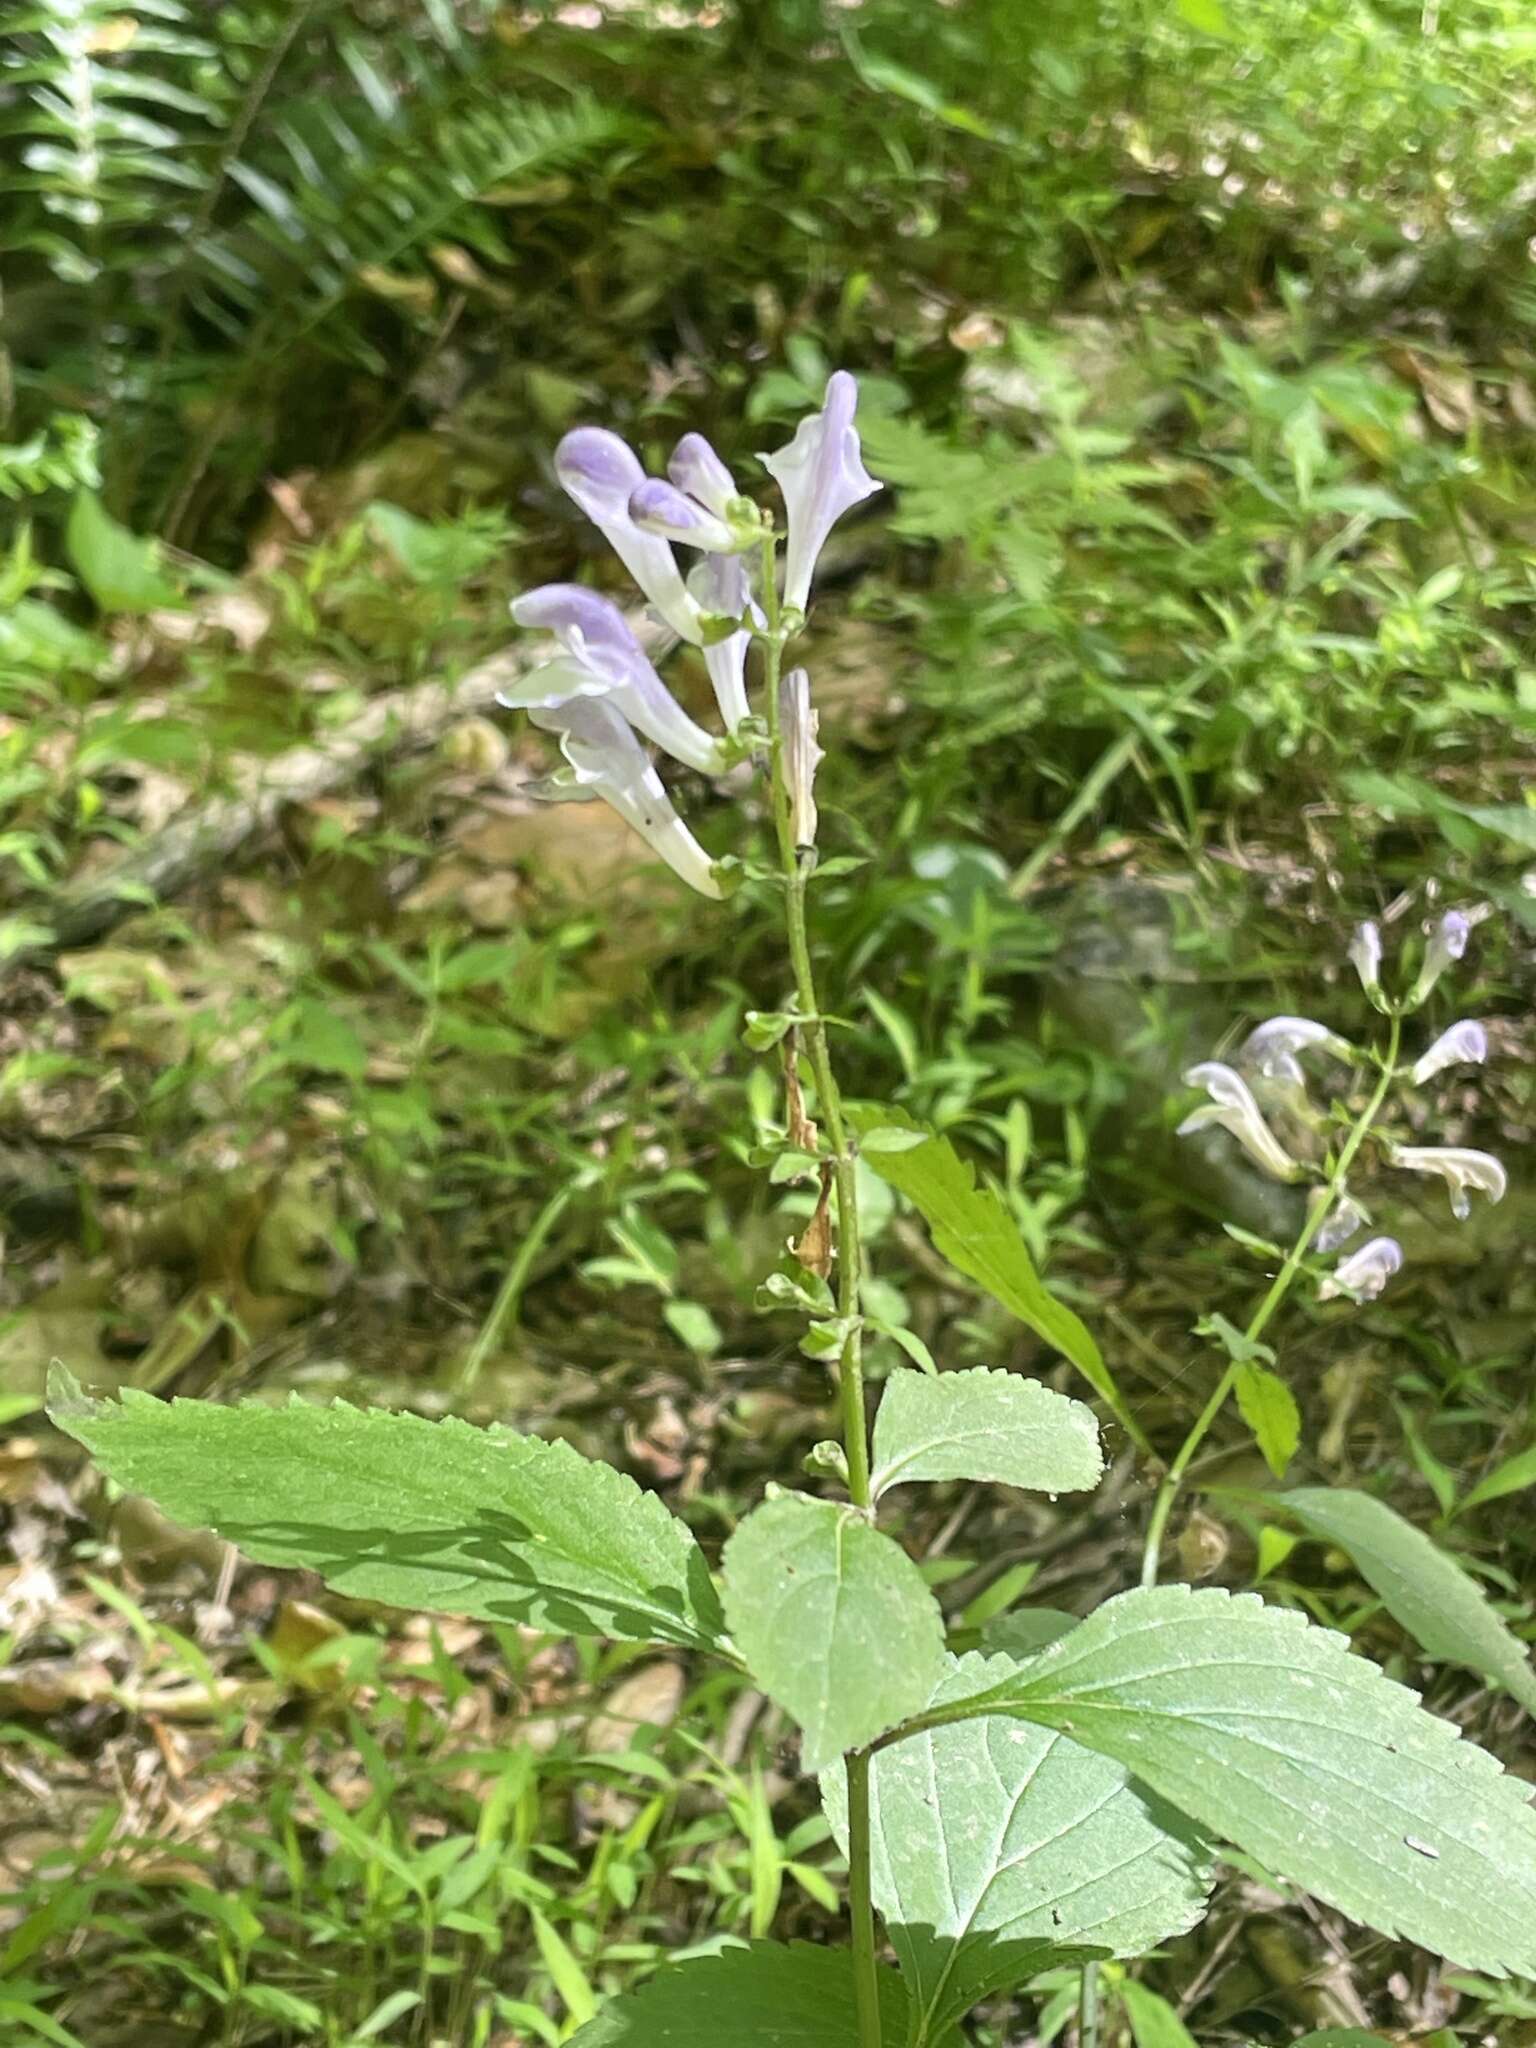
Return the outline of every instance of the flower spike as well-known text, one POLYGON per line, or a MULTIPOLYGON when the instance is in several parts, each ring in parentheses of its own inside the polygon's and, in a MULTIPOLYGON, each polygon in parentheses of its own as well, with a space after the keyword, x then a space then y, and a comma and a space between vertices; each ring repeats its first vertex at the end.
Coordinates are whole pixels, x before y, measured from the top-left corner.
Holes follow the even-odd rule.
POLYGON ((563 656, 534 670, 498 699, 509 708, 553 708, 577 698, 611 698, 618 711, 636 728, 683 763, 711 776, 724 771, 724 745, 698 725, 678 704, 646 656, 622 612, 609 599, 575 584, 546 584, 513 600, 510 611, 518 625, 555 634, 563 656))
POLYGON ((1187 1071, 1183 1077, 1188 1086, 1205 1088, 1212 1100, 1191 1112, 1177 1128, 1177 1135, 1185 1135, 1214 1124, 1227 1129, 1261 1167, 1275 1179, 1295 1181, 1301 1169, 1267 1125, 1245 1080, 1231 1067, 1219 1062, 1201 1062, 1187 1071))
POLYGON ((667 541, 636 526, 629 510, 631 496, 646 478, 638 458, 622 438, 606 429, 585 426, 565 434, 555 453, 555 473, 568 495, 605 536, 657 612, 680 636, 696 643, 701 637, 697 608, 690 599, 667 541))
POLYGON ((690 888, 717 900, 723 893, 707 853, 678 816, 656 772, 624 717, 609 700, 578 696, 558 705, 531 707, 532 722, 558 736, 568 769, 529 792, 545 800, 584 800, 601 797, 625 820, 690 888))
POLYGON ((1437 1175, 1446 1181, 1450 1190, 1452 1212, 1462 1222, 1470 1215, 1470 1190, 1481 1192, 1495 1203, 1502 1199, 1507 1187, 1507 1175, 1500 1161, 1488 1153, 1463 1147, 1392 1147, 1389 1156, 1392 1164, 1406 1170, 1437 1175))
POLYGON ((1373 1300, 1380 1295, 1391 1277, 1401 1270, 1404 1256, 1400 1245, 1394 1238, 1384 1236, 1373 1239, 1339 1263, 1332 1274, 1323 1280, 1319 1288, 1319 1298, 1328 1299, 1347 1294, 1358 1301, 1373 1300))
POLYGON ((1482 1064, 1487 1060, 1489 1048, 1486 1031, 1481 1023, 1473 1020, 1462 1020, 1450 1026, 1439 1036, 1414 1065, 1411 1078, 1416 1085, 1421 1085, 1448 1067, 1460 1064, 1482 1064))
POLYGON ((840 370, 828 380, 823 410, 802 420, 791 443, 774 454, 759 458, 781 488, 788 514, 788 538, 783 599, 787 608, 803 613, 807 607, 813 570, 831 528, 847 510, 881 488, 864 468, 854 418, 858 394, 855 378, 840 370))

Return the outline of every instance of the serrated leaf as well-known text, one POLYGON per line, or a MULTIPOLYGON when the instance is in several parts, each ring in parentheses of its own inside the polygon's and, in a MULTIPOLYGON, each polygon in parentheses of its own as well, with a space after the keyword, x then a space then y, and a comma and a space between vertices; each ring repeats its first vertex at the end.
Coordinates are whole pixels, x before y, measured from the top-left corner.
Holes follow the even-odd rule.
POLYGON ((1301 1418, 1295 1399, 1284 1381, 1266 1367, 1251 1363, 1237 1365, 1234 1384, 1239 1409, 1275 1477, 1282 1478, 1300 1442, 1301 1418))
POLYGON ((1449 1723, 1427 1713, 1414 1695, 1350 1652, 1345 1639, 1253 1596, 1171 1585, 1120 1594, 1028 1663, 1007 1671, 988 1658, 995 1680, 968 1702, 970 1712, 1005 1712, 1071 1733, 1075 1741, 1125 1764, 1145 1786, 1277 1872, 1360 1922, 1495 1975, 1536 1973, 1536 1819, 1525 1786, 1449 1723))
POLYGON ((802 1727, 805 1769, 816 1772, 849 1749, 864 1745, 922 1707, 943 1668, 943 1626, 940 1611, 918 1568, 894 1540, 878 1530, 856 1509, 797 1494, 766 1501, 743 1521, 726 1546, 723 1559, 724 1604, 731 1631, 753 1677, 802 1727))
MULTIPOLYGON (((738 2048, 847 2048, 859 2038, 850 1950, 838 1948, 759 1941, 714 1955, 663 1965, 639 1990, 612 1999, 567 2041, 567 2048, 738 2048)), ((909 2008, 904 1986, 895 1972, 882 1966, 879 1979, 882 2048, 906 2048, 909 2008)))
MULTIPOLYGON (((1132 1783, 1127 1769, 1053 1731, 994 1717, 942 1727, 877 1752, 871 1768, 872 1888, 928 2039, 989 1992, 1018 1983, 1044 1965, 1046 1951, 1080 1947, 1089 1954, 1136 1955, 1194 1924, 1202 1913, 1212 1878, 1208 1848, 1190 1822, 1132 1783)), ((937 1707, 978 1687, 996 1660, 977 1654, 947 1662, 930 1704, 937 1707)), ((840 1765, 822 1776, 823 1803, 839 1843, 846 1846, 846 1781, 840 1765)))
POLYGON ((1463 1665, 1502 1683, 1527 1710, 1536 1715, 1536 1675, 1525 1647, 1498 1615, 1477 1583, 1443 1550, 1383 1502, 1351 1489, 1297 1489, 1279 1496, 1276 1503, 1298 1518, 1311 1533, 1343 1548, 1395 1619, 1430 1656, 1463 1665))
POLYGON ((1085 1324, 1045 1288, 1011 1217, 994 1190, 977 1184, 974 1170, 958 1156, 952 1144, 890 1108, 866 1108, 849 1111, 857 1131, 904 1129, 921 1132, 924 1141, 907 1151, 876 1151, 865 1160, 871 1170, 908 1199, 929 1224, 936 1249, 965 1276, 973 1280, 1077 1367, 1138 1443, 1144 1438, 1126 1411, 1113 1378, 1085 1324))
POLYGON ((719 1646, 724 1625, 706 1561, 687 1528, 625 1475, 582 1456, 566 1443, 403 1413, 291 1402, 285 1407, 159 1399, 128 1389, 118 1402, 88 1400, 64 1373, 50 1380, 50 1414, 120 1486, 148 1496, 178 1523, 212 1528, 256 1562, 317 1570, 332 1586, 354 1597, 566 1633, 594 1633, 707 1648, 719 1646))
POLYGON ((876 1498, 892 1486, 910 1481, 961 1479, 994 1482, 1051 1493, 1084 1490, 1096 1486, 1104 1468, 1097 1423, 1090 1409, 1032 1380, 999 1370, 979 1368, 933 1375, 898 1369, 887 1377, 874 1429, 872 1491, 876 1498))

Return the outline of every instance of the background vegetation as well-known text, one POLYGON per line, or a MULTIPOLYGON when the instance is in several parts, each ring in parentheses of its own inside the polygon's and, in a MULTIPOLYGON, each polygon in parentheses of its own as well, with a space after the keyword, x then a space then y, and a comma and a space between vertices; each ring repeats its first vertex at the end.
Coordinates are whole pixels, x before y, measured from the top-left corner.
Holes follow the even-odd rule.
MULTIPOLYGON (((827 1381, 753 1296, 805 1201, 749 1166, 776 1089, 738 1047, 744 1013, 782 995, 767 915, 683 902, 601 807, 532 808, 519 792, 537 749, 491 711, 509 595, 553 573, 611 577, 552 483, 547 451, 578 418, 617 424, 652 456, 696 426, 746 475, 838 364, 861 374, 867 459, 892 488, 843 538, 815 620, 827 849, 868 863, 820 889, 825 975, 854 1086, 940 1123, 998 1179, 1059 1291, 1091 1321, 1154 1447, 1175 1447, 1217 1369, 1190 1334, 1201 1313, 1243 1318, 1253 1279, 1221 1223, 1279 1229, 1274 1190, 1171 1143, 1180 1067, 1275 1010, 1359 1022, 1343 945, 1361 915, 1405 935, 1436 902, 1484 909, 1457 1006, 1490 1021, 1489 1075, 1438 1104, 1435 1132, 1503 1155, 1511 1194, 1452 1237, 1436 1189, 1390 1218, 1409 1265, 1378 1305, 1292 1311, 1275 1340, 1307 1421, 1303 1472, 1379 1491, 1456 1550, 1532 1637, 1531 1176, 1536 355, 1536 27, 1521 0, 886 0, 498 9, 474 0, 51 0, 7 10, 0 107, 7 264, 0 338, 0 956, 0 1206, 4 1219, 0 1490, 14 1562, 0 1570, 0 2038, 147 2048, 554 2041, 662 1955, 800 1923, 830 1900, 836 1853, 771 1708, 676 1661, 364 1611, 230 1558, 95 1490, 33 1413, 49 1356, 93 1385, 354 1398, 559 1432, 662 1489, 710 1546, 827 1431, 827 1381)), ((1211 1922, 1144 1972, 1202 2041, 1281 2043, 1306 2024, 1527 2040, 1536 1989, 1460 1979, 1233 1869, 1211 1922)), ((1183 1571, 1307 1606, 1536 1778, 1536 1750, 1513 1702, 1419 1659, 1341 1555, 1263 1523, 1259 1459, 1236 1440, 1206 1462, 1180 1537, 1183 1571)), ((926 1543, 958 1637, 1028 1593, 1080 1608, 1130 1578, 1155 1466, 1111 1428, 1120 1465, 1095 1519, 975 1488, 938 1489, 926 1543)), ((1052 1362, 933 1267, 923 1237, 870 1180, 889 1313, 953 1364, 1052 1362)), ((1051 2039, 1076 2025, 1073 1981, 993 2013, 991 2040, 1051 2039)), ((1132 1992, 1105 2019, 1144 2048, 1180 2048, 1168 2015, 1132 1992)))

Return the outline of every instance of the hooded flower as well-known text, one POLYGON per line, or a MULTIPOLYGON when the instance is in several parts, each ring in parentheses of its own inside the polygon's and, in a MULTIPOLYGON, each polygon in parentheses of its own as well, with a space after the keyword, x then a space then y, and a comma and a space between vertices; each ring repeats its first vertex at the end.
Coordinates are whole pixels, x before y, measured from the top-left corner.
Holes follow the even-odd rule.
MULTIPOLYGON (((708 554, 689 576, 689 591, 706 615, 735 619, 749 615, 757 623, 762 623, 762 614, 751 598, 746 564, 738 555, 708 554)), ((745 682, 746 664, 751 641, 751 633, 745 629, 704 645, 703 656, 726 729, 734 733, 749 713, 745 682)))
POLYGON ((1312 1240, 1312 1248, 1321 1255, 1337 1250, 1351 1238, 1367 1221, 1365 1211, 1346 1193, 1341 1193, 1340 1198, 1322 1218, 1312 1240))
POLYGON ((641 464, 626 442, 605 428, 580 427, 564 435, 555 453, 555 473, 569 496, 604 534, 648 600, 680 636, 696 642, 701 638, 696 607, 689 597, 667 540, 637 527, 629 510, 632 495, 647 480, 641 464))
POLYGON ((1466 1220, 1470 1213, 1470 1189, 1486 1194, 1491 1202, 1499 1201, 1507 1189, 1507 1175, 1501 1163, 1490 1154, 1463 1147, 1392 1147, 1390 1154, 1391 1163, 1399 1168, 1437 1175, 1445 1179, 1450 1190, 1452 1211, 1458 1220, 1466 1220))
POLYGON ((729 523, 732 506, 741 495, 729 470, 708 441, 698 433, 687 433, 679 440, 668 463, 668 476, 676 489, 698 502, 723 522, 729 523))
POLYGON ((597 797, 607 802, 689 886, 708 897, 719 898, 723 892, 714 875, 710 858, 677 814, 655 770, 627 722, 609 699, 577 696, 559 704, 532 706, 529 714, 536 725, 558 735, 568 768, 530 791, 545 800, 586 800, 597 797))
POLYGON ((609 599, 575 584, 550 584, 527 593, 511 602, 512 617, 520 626, 553 632, 562 649, 562 657, 536 668, 498 699, 507 708, 555 708, 576 699, 610 699, 625 719, 678 760, 707 774, 719 774, 726 764, 723 746, 683 711, 649 661, 621 611, 609 599))
POLYGON ((1472 1020, 1463 1020, 1454 1024, 1441 1034, 1419 1059, 1412 1070, 1412 1081, 1420 1086, 1448 1067, 1460 1064, 1483 1064, 1488 1056, 1488 1040, 1483 1024, 1472 1020))
POLYGON ((1465 914, 1458 911, 1447 911, 1439 920, 1428 940, 1424 958, 1410 1000, 1415 1004, 1424 1000, 1450 965, 1464 956, 1472 927, 1471 922, 1465 914))
POLYGON ((819 815, 814 797, 814 772, 825 755, 817 743, 818 715, 811 705, 808 671, 798 667, 781 677, 779 695, 785 783, 789 798, 791 837, 796 848, 814 847, 819 815))
POLYGON ((631 494, 628 505, 630 519, 642 532, 711 552, 733 552, 739 544, 731 529, 715 513, 665 480, 647 477, 631 494))
POLYGON ((783 597, 786 607, 803 613, 807 606, 814 567, 832 526, 851 507, 881 488, 863 467, 858 434, 853 424, 858 388, 851 374, 839 370, 828 380, 823 410, 802 420, 790 445, 761 459, 783 494, 788 514, 788 539, 783 597))
POLYGON ((1327 1299, 1347 1294, 1357 1300, 1372 1300, 1380 1295, 1389 1279, 1401 1269, 1404 1255, 1397 1240, 1384 1236, 1371 1239, 1362 1247, 1339 1263, 1332 1274, 1323 1280, 1319 1289, 1320 1298, 1327 1299))
POLYGON ((1324 1025, 1306 1018, 1279 1016, 1258 1025, 1239 1048, 1237 1058, 1266 1078, 1300 1084, 1304 1077, 1295 1056, 1296 1051, 1318 1046, 1340 1058, 1352 1058, 1354 1049, 1324 1025))
POLYGON ((1183 1077, 1186 1085, 1205 1088, 1212 1100, 1191 1112, 1178 1127, 1176 1135, 1185 1135, 1216 1123, 1229 1131, 1259 1165, 1274 1178, 1294 1181, 1300 1169, 1267 1125, 1244 1079, 1231 1067, 1219 1062, 1203 1062, 1189 1069, 1183 1077))
POLYGON ((1355 968, 1365 993, 1378 1010, 1386 1007, 1381 984, 1382 944, 1379 926, 1372 920, 1357 925, 1346 956, 1355 968))

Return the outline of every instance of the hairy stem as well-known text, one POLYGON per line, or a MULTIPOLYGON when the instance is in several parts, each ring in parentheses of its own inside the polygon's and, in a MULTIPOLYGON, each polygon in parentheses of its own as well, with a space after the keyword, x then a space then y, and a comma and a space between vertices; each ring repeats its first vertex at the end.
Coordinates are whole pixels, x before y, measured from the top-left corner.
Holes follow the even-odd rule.
MULTIPOLYGON (((849 1326, 838 1365, 839 1403, 850 1496, 857 1507, 870 1506, 870 1477, 859 1314, 861 1263, 856 1164, 851 1153, 816 986, 808 936, 806 894, 816 856, 794 844, 780 720, 779 693, 785 635, 781 624, 774 545, 769 538, 763 546, 763 603, 766 616, 766 715, 770 738, 770 799, 784 890, 786 928, 801 1032, 815 1083, 818 1113, 825 1128, 836 1194, 838 1305, 849 1326)), ((849 1905, 860 2048, 880 2048, 881 2030, 874 1922, 870 1883, 869 1752, 860 1750, 847 1755, 849 1905)))
MULTIPOLYGON (((1401 1020, 1392 1017, 1387 1047, 1381 1058, 1381 1073, 1369 1100, 1348 1133, 1325 1184, 1327 1199, 1319 1212, 1309 1205, 1303 1227, 1245 1329, 1244 1337, 1256 1343, 1291 1289, 1312 1236, 1343 1188, 1350 1169, 1383 1104, 1395 1071, 1401 1041, 1401 1020)), ((1143 1554, 1140 1584, 1148 1588, 1156 1584, 1163 1538, 1186 1471, 1229 1398, 1237 1379, 1238 1361, 1231 1360, 1191 1428, 1161 1484, 1150 1519, 1143 1554)))

